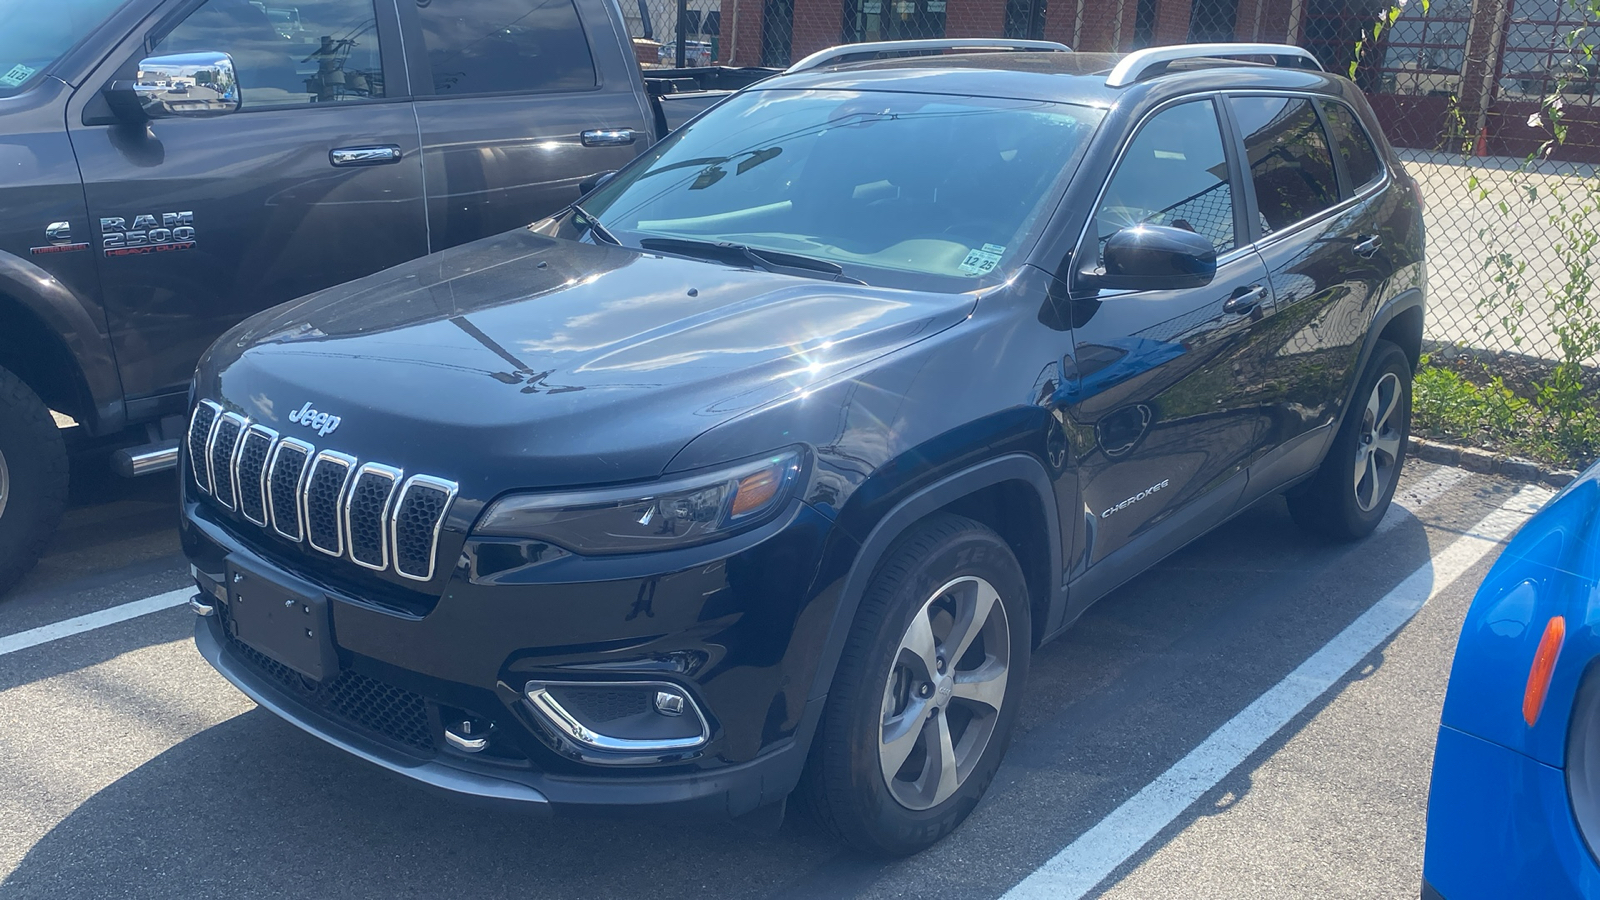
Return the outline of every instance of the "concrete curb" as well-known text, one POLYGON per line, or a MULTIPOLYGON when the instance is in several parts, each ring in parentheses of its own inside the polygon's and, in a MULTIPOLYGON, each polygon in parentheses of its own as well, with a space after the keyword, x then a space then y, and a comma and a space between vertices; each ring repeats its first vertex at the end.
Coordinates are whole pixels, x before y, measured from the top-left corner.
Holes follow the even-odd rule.
POLYGON ((1426 461, 1459 467, 1485 474, 1495 474, 1521 481, 1544 484, 1558 488, 1563 487, 1576 478, 1579 473, 1573 470, 1547 468, 1527 459, 1499 454, 1478 448, 1462 447, 1412 436, 1409 440, 1408 450, 1411 456, 1426 461))

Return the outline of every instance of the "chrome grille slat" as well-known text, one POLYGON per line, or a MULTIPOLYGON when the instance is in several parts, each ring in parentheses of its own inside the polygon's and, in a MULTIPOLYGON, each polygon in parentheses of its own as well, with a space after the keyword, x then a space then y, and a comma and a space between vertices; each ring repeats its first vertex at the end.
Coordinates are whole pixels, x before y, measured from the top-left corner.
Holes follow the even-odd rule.
POLYGON ((390 508, 403 475, 402 470, 376 463, 365 463, 358 469, 349 489, 349 497, 343 508, 344 535, 350 561, 367 568, 380 571, 388 567, 389 556, 385 528, 390 508))
POLYGON ((268 524, 266 493, 267 462, 278 437, 277 432, 259 424, 250 424, 238 444, 232 463, 232 472, 238 509, 245 518, 254 524, 264 527, 268 524))
POLYGON ((354 458, 336 451, 322 450, 316 454, 301 489, 301 500, 307 543, 316 550, 335 557, 343 556, 344 546, 340 512, 346 500, 346 492, 357 462, 354 458))
POLYGON ((319 553, 347 560, 372 571, 393 572, 410 581, 429 582, 436 576, 442 526, 459 491, 456 482, 421 474, 408 476, 399 468, 376 462, 361 462, 351 455, 317 447, 229 411, 216 402, 200 399, 192 413, 185 439, 195 484, 217 504, 291 542, 307 544, 319 553))
POLYGON ((187 437, 188 449, 192 475, 199 490, 210 494, 212 482, 210 475, 208 450, 212 433, 222 413, 220 405, 212 401, 204 400, 198 403, 193 411, 187 437))
POLYGON ((405 483, 390 515, 390 538, 395 571, 404 578, 419 581, 432 580, 436 563, 438 540, 444 519, 458 490, 456 483, 425 475, 412 475, 405 483))
POLYGON ((279 441, 272 454, 269 464, 268 489, 268 501, 273 531, 290 541, 299 542, 304 538, 303 518, 300 507, 301 488, 305 474, 315 450, 309 443, 285 436, 279 441))
POLYGON ((227 509, 235 509, 235 489, 231 465, 236 445, 248 421, 238 413, 224 412, 213 428, 207 448, 208 475, 210 479, 212 496, 227 509))

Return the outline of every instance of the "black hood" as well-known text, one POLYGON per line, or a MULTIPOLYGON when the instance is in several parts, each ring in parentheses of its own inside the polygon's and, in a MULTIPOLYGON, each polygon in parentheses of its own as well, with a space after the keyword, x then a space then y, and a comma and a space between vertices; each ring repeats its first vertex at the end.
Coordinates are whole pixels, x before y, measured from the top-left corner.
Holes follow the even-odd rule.
MULTIPOLYGON (((217 399, 260 423, 319 446, 460 481, 464 492, 624 481, 658 476, 687 441, 720 423, 961 322, 975 305, 972 295, 908 292, 749 270, 607 246, 580 244, 518 230, 429 256, 261 313, 224 335, 200 363, 198 396, 217 399), (326 435, 288 419, 307 405, 340 420, 326 435)), ((730 457, 771 448, 730 448, 730 457)), ((786 442, 781 429, 770 436, 773 447, 786 442)))

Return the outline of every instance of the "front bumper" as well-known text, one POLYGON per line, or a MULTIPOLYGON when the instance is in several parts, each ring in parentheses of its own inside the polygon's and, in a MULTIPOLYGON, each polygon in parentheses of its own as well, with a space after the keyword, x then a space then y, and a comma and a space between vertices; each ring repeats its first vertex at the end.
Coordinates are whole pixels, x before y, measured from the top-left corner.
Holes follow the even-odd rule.
POLYGON ((803 504, 765 529, 692 566, 602 581, 501 584, 475 584, 464 565, 424 616, 371 603, 346 588, 315 582, 327 599, 340 674, 326 683, 313 683, 238 640, 229 629, 228 593, 215 576, 236 565, 277 571, 304 583, 292 563, 259 552, 201 505, 189 502, 182 527, 184 544, 214 615, 199 617, 195 641, 203 657, 254 701, 313 735, 426 787, 481 801, 563 814, 616 810, 735 816, 785 797, 797 782, 825 698, 808 696, 833 596, 812 584, 831 523, 803 504), (580 752, 543 724, 524 691, 528 685, 558 683, 625 682, 678 684, 706 715, 710 739, 692 752, 652 757, 598 759, 580 752), (462 713, 494 723, 492 750, 464 753, 446 741, 442 723, 462 713))
POLYGON ((1428 806, 1423 896, 1457 900, 1521 898, 1556 900, 1600 897, 1600 871, 1587 849, 1570 810, 1564 772, 1501 746, 1446 726, 1439 733, 1428 806))

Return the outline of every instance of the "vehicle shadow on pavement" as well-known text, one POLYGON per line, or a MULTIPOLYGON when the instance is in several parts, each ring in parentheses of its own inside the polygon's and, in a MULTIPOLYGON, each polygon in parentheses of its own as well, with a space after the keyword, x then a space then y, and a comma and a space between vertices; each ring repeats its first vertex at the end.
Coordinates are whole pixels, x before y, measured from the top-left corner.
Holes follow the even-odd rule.
POLYGON ((425 791, 347 755, 256 709, 210 728, 163 753, 96 794, 38 841, 0 889, 7 898, 183 897, 210 896, 323 898, 440 896, 653 897, 757 896, 839 851, 827 838, 803 825, 789 824, 774 835, 755 834, 734 824, 693 821, 550 820, 520 813, 475 808, 425 791))

